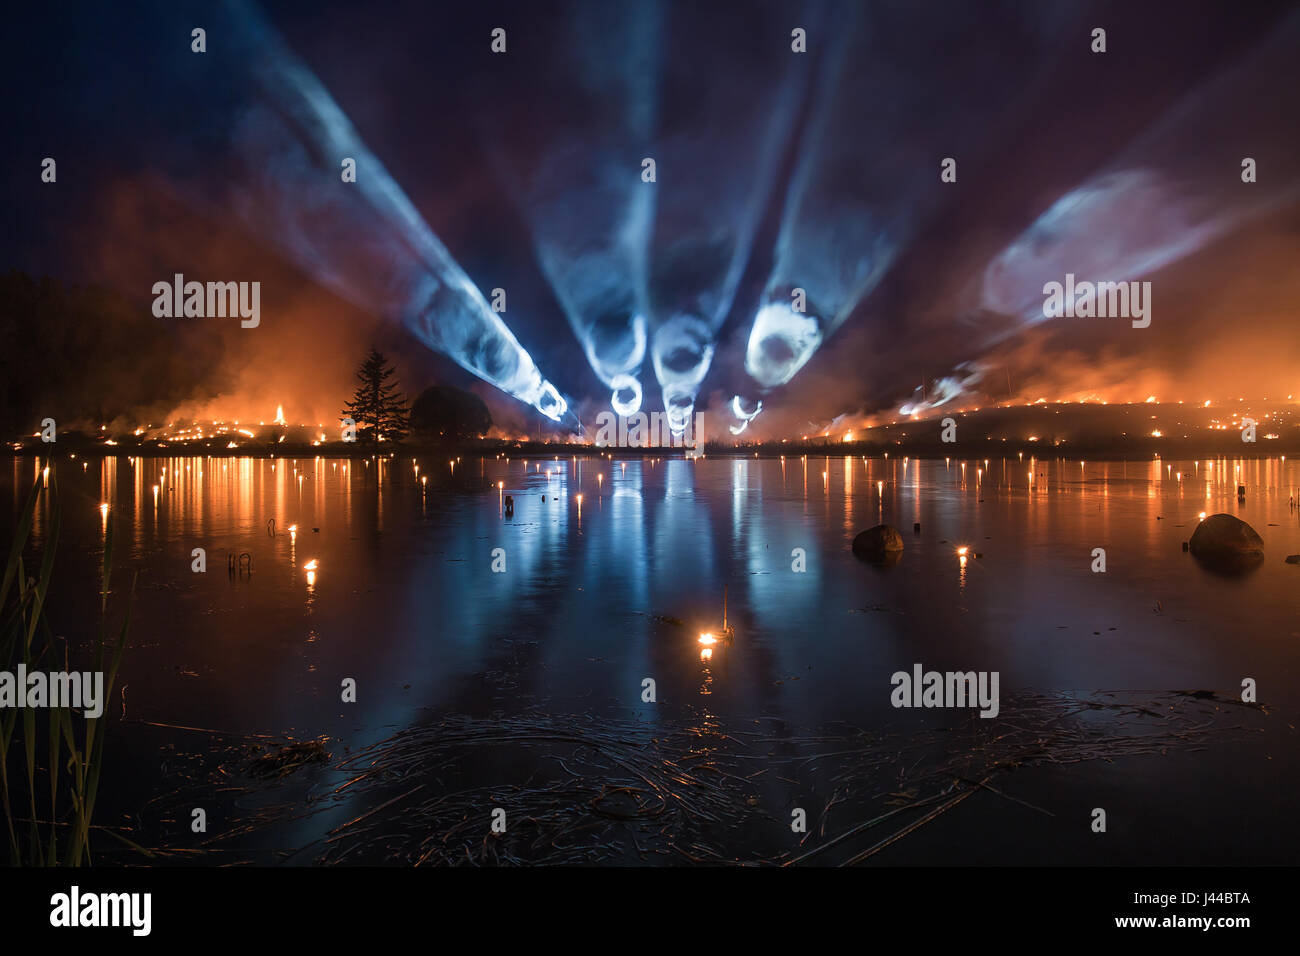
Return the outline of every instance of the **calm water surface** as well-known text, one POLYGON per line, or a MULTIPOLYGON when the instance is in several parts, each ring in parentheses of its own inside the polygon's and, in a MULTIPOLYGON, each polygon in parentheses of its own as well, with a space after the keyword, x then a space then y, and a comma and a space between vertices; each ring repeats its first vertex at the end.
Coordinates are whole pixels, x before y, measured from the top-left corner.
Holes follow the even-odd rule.
MULTIPOLYGON (((1004 460, 787 459, 410 459, 381 460, 172 458, 53 461, 62 507, 62 533, 50 616, 57 632, 75 638, 94 633, 105 521, 115 527, 115 593, 139 570, 130 645, 119 681, 106 816, 128 812, 168 786, 166 748, 202 743, 139 721, 249 733, 327 735, 356 747, 435 715, 546 712, 671 723, 706 716, 741 724, 767 717, 806 730, 837 722, 907 731, 952 718, 949 712, 892 709, 890 675, 920 662, 926 669, 999 671, 1003 696, 1019 691, 1212 689, 1231 697, 1252 676, 1270 712, 1260 735, 1157 758, 1025 771, 1005 786, 1056 814, 1049 818, 996 799, 952 813, 879 860, 886 863, 944 862, 1295 863, 1300 856, 1290 796, 1300 779, 1296 748, 1300 570, 1282 558, 1300 551, 1300 522, 1289 504, 1300 470, 1287 460, 1104 462, 1004 460), (1216 576, 1180 550, 1203 513, 1225 511, 1249 521, 1264 538, 1267 557, 1258 570, 1241 577, 1216 576), (901 529, 907 548, 899 565, 882 570, 859 563, 849 551, 855 533, 884 521, 901 529), (735 642, 702 661, 697 636, 721 624, 724 589, 735 642), (1108 806, 1112 826, 1105 836, 1088 832, 1088 811, 1108 806), (251 557, 251 575, 227 574, 228 555, 251 557), (357 680, 358 703, 340 703, 342 679, 357 680), (645 677, 656 680, 658 704, 640 700, 645 677), (191 571, 193 548, 206 549, 207 572, 191 571), (1094 548, 1105 548, 1107 571, 1092 573, 1094 548), (503 549, 505 572, 493 573, 494 549, 503 549)), ((44 461, 16 457, 4 470, 7 530, 44 461)), ((50 516, 40 514, 29 553, 44 545, 50 516)))

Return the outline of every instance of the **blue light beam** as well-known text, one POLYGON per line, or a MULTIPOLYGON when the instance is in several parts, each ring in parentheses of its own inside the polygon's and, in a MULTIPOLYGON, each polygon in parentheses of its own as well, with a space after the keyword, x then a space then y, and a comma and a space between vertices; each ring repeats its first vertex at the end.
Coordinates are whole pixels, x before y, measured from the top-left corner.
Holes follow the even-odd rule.
POLYGON ((263 97, 242 116, 233 133, 233 146, 250 171, 250 180, 232 188, 234 210, 256 234, 269 240, 316 279, 356 305, 375 314, 398 317, 420 341, 496 387, 531 406, 553 421, 564 419, 569 406, 445 248, 309 67, 297 58, 253 4, 242 0, 227 0, 240 30, 229 38, 250 65, 263 97), (356 160, 356 182, 341 182, 340 171, 344 157, 356 160))
POLYGON ((502 121, 493 126, 493 157, 531 228, 536 256, 593 371, 612 392, 611 405, 619 415, 632 415, 642 407, 643 389, 639 376, 647 351, 646 246, 653 215, 655 189, 640 181, 640 161, 648 152, 656 108, 661 11, 657 3, 623 6, 600 0, 576 0, 565 7, 563 28, 568 39, 561 62, 548 64, 548 91, 560 83, 582 107, 570 111, 544 144, 521 153, 524 163, 512 163, 498 141, 510 131, 502 121))
MULTIPOLYGON (((668 74, 666 85, 689 94, 689 102, 665 110, 655 151, 658 199, 650 254, 651 356, 671 430, 679 435, 691 419, 698 390, 713 361, 717 334, 728 316, 752 250, 754 235, 786 151, 812 67, 804 66, 804 57, 778 45, 765 47, 761 39, 748 49, 733 36, 719 39, 716 24, 702 25, 685 18, 686 7, 675 7, 674 67, 688 75, 668 74), (698 78, 701 63, 708 63, 710 79, 702 85, 698 78)), ((805 15, 797 12, 792 22, 804 22, 805 15)))
POLYGON ((735 435, 744 430, 761 409, 761 396, 790 382, 876 287, 923 224, 941 207, 945 187, 940 181, 941 159, 958 154, 964 163, 976 163, 985 143, 995 140, 1001 123, 1020 109, 1052 61, 1054 46, 1042 41, 1014 44, 1027 54, 1011 62, 999 50, 965 40, 999 15, 998 29, 1008 36, 1058 32, 1053 13, 1027 15, 1020 8, 998 15, 987 10, 949 11, 922 35, 897 28, 890 18, 903 11, 845 6, 816 84, 816 103, 785 199, 773 266, 749 331, 744 358, 745 381, 732 403, 735 435), (915 65, 926 61, 936 46, 949 51, 943 76, 917 77, 915 65), (980 84, 952 85, 949 76, 979 75, 980 84), (909 37, 920 45, 907 47, 909 37))
POLYGON ((1300 115, 1300 90, 1294 55, 1300 44, 1300 14, 1292 16, 1237 65, 1193 91, 1098 174, 1059 198, 986 265, 979 293, 982 307, 1019 318, 1019 324, 997 334, 988 345, 1044 320, 1044 285, 1072 273, 1085 281, 1126 282, 1157 271, 1196 252, 1244 224, 1300 200, 1300 158, 1288 145, 1290 130, 1284 118, 1300 115), (1217 146, 1234 143, 1233 149, 1258 161, 1257 182, 1242 182, 1241 157, 1217 146), (1260 124, 1258 111, 1241 111, 1239 103, 1268 103, 1275 109, 1276 121, 1260 124))

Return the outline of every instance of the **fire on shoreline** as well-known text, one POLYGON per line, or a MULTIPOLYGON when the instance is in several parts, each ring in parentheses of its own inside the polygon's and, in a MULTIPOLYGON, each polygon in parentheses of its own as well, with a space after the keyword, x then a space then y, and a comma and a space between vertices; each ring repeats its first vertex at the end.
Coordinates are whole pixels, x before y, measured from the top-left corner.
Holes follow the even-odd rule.
MULTIPOLYGON (((799 442, 861 444, 918 437, 920 427, 930 428, 943 419, 982 415, 987 422, 1018 409, 1036 409, 1058 415, 1104 409, 1117 415, 1142 413, 1144 422, 1133 421, 1133 430, 1117 429, 1116 440, 1142 436, 1153 439, 1188 438, 1207 432, 1239 431, 1251 422, 1258 428, 1260 441, 1277 440, 1283 428, 1300 426, 1300 410, 1292 394, 1284 400, 1249 402, 1243 397, 1222 401, 1212 400, 1161 402, 1154 394, 1141 401, 1114 403, 1100 399, 1051 401, 1041 397, 1031 401, 1002 402, 979 405, 929 408, 924 414, 842 416, 820 428, 803 430, 791 436, 760 439, 742 445, 799 442)), ((151 445, 161 448, 208 443, 208 447, 230 450, 278 445, 318 447, 332 443, 325 422, 289 424, 281 404, 270 421, 229 420, 150 422, 130 427, 99 425, 90 436, 75 428, 67 430, 109 447, 151 445)), ((594 446, 593 435, 505 434, 494 427, 487 437, 498 442, 594 446)), ((1050 420, 1042 420, 1041 425, 990 429, 986 440, 1063 443, 1066 437, 1050 438, 1050 420)), ((13 450, 23 450, 27 441, 10 442, 13 450)), ((36 431, 29 437, 40 440, 43 433, 36 431)))

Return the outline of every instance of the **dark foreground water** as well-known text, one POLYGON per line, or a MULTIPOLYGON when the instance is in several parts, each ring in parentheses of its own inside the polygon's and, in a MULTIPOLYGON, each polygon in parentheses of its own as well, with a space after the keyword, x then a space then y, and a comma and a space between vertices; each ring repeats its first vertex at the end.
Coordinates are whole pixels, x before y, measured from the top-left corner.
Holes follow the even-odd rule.
MULTIPOLYGON (((473 860, 789 860, 884 813, 920 804, 811 860, 842 863, 940 805, 945 811, 868 858, 877 863, 1297 863, 1299 570, 1282 559, 1300 550, 1300 523, 1289 505, 1300 471, 1290 460, 1112 462, 826 458, 433 460, 61 459, 52 462, 63 513, 50 616, 56 632, 76 642, 94 633, 105 522, 116 528, 114 602, 124 600, 129 570, 139 570, 130 642, 113 702, 105 790, 96 819, 183 861, 449 861, 434 844, 453 828, 473 860), (890 674, 924 669, 999 672, 1002 713, 983 721, 971 711, 894 709, 890 674), (1256 571, 1233 577, 1202 569, 1182 548, 1202 513, 1237 513, 1262 534, 1268 554, 1256 571), (323 738, 326 758, 267 783, 248 771, 252 761, 292 740, 323 738), (854 534, 884 520, 902 530, 907 550, 894 568, 864 566, 849 551, 854 534), (497 806, 514 828, 538 827, 539 839, 481 849, 497 806), (703 658, 699 634, 721 628, 724 591, 735 638, 703 658), (1262 708, 1235 707, 1245 677, 1255 679, 1262 708), (209 813, 207 836, 190 832, 193 807, 209 813), (247 554, 252 574, 227 573, 227 557, 247 554), (791 833, 793 809, 807 810, 810 835, 791 833), (206 549, 206 573, 192 572, 193 548, 206 549), (1107 832, 1092 832, 1093 809, 1106 810, 1107 832), (1164 691, 1214 690, 1216 698, 1164 695, 1164 691), (343 680, 356 681, 356 703, 341 701, 343 680), (1105 573, 1093 572, 1095 548, 1105 549, 1105 573), (396 734, 400 743, 349 757, 396 734), (1134 746, 1131 718, 1152 743, 1134 746), (1077 702, 1122 701, 1116 712, 1077 702)), ((19 457, 3 469, 5 533, 44 461, 19 457)), ((41 513, 28 554, 44 547, 50 519, 41 513)))

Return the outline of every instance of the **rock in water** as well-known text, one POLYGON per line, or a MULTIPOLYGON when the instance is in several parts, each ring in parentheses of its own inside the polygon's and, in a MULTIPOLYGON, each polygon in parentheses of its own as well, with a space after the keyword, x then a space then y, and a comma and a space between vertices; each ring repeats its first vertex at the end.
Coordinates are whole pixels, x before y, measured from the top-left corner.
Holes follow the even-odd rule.
POLYGON ((1208 517, 1199 524, 1188 543, 1190 552, 1199 559, 1215 562, 1249 563, 1263 558, 1263 540, 1250 525, 1234 516, 1220 513, 1208 517))
POLYGON ((896 563, 904 549, 903 540, 898 530, 886 523, 869 529, 857 535, 852 542, 853 554, 863 560, 878 563, 896 563))

